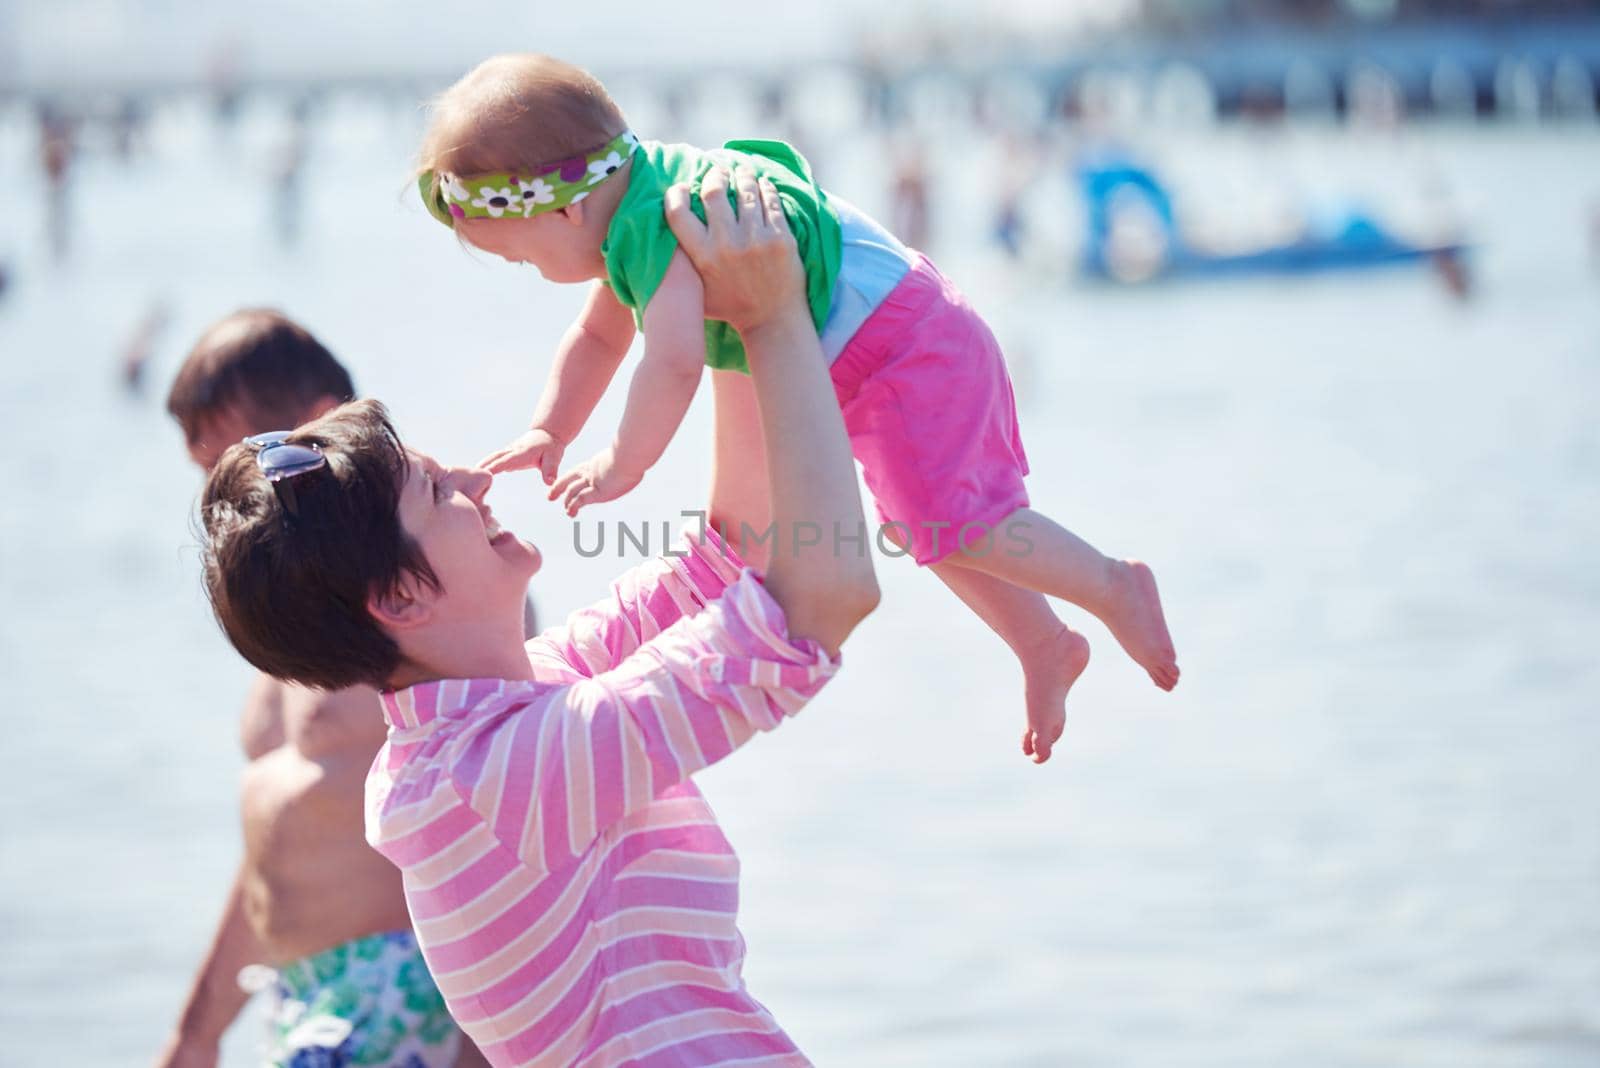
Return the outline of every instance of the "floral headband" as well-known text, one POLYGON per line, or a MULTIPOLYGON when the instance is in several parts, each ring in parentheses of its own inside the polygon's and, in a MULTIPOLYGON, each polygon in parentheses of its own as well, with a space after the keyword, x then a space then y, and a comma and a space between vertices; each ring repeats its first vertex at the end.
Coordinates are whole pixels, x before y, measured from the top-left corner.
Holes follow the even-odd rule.
POLYGON ((418 181, 419 191, 430 214, 451 228, 457 219, 472 218, 530 217, 563 208, 587 198, 591 189, 621 167, 641 143, 632 132, 626 130, 608 143, 587 153, 540 167, 525 176, 522 172, 490 174, 461 178, 443 171, 421 173, 418 181))

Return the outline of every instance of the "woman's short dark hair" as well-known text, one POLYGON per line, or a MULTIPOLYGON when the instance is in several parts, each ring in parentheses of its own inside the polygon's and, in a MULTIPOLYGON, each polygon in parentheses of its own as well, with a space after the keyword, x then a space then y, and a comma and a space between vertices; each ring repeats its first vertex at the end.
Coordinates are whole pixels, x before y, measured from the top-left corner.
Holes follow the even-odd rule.
POLYGON ((328 461, 323 468, 294 477, 295 515, 287 514, 271 484, 261 475, 253 447, 238 443, 224 452, 205 483, 200 512, 205 586, 217 620, 233 645, 250 663, 275 678, 325 689, 387 684, 403 660, 398 645, 368 611, 368 597, 393 592, 408 575, 436 589, 439 581, 420 549, 400 525, 399 502, 409 468, 408 456, 382 404, 366 400, 348 403, 295 431, 288 441, 319 446, 328 461))

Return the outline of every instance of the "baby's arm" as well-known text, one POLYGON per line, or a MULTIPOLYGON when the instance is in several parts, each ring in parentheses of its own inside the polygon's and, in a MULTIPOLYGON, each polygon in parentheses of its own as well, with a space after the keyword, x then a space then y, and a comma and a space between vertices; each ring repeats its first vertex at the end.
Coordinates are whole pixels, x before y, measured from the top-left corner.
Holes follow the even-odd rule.
POLYGON ((664 278, 644 311, 645 352, 631 382, 625 409, 613 445, 565 473, 551 489, 550 498, 563 497, 563 507, 572 516, 584 505, 616 499, 636 486, 647 470, 659 460, 687 412, 702 376, 705 357, 704 296, 701 280, 682 250, 673 255, 664 278))
POLYGON ((633 340, 634 330, 631 313, 618 301, 609 286, 597 282, 579 316, 563 336, 528 431, 507 446, 485 458, 480 465, 493 473, 539 467, 547 485, 553 482, 564 450, 582 428, 609 384, 633 340))

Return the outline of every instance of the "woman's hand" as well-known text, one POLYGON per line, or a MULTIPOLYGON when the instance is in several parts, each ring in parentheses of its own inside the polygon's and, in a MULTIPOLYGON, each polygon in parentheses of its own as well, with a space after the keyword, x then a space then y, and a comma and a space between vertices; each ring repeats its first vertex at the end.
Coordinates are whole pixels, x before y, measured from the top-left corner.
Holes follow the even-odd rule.
POLYGON ((810 319, 805 300, 805 273, 775 186, 746 167, 737 167, 733 176, 739 210, 736 217, 727 197, 728 175, 721 167, 709 171, 699 189, 708 220, 703 225, 691 210, 689 186, 671 186, 664 197, 668 224, 703 281, 706 317, 727 322, 745 338, 772 321, 798 312, 810 319))
POLYGON ((511 443, 482 460, 478 466, 493 474, 534 468, 538 468, 547 486, 553 483, 566 446, 564 442, 542 428, 536 427, 522 434, 511 443))
POLYGON ((641 481, 642 473, 625 469, 617 465, 614 448, 608 447, 600 453, 569 470, 552 487, 547 498, 553 501, 561 497, 563 507, 569 517, 575 517, 581 507, 617 499, 631 490, 641 481))
POLYGON ((776 189, 743 168, 734 176, 739 208, 737 220, 725 194, 726 181, 719 171, 709 173, 701 186, 707 221, 703 226, 690 211, 687 189, 673 187, 665 198, 668 223, 703 281, 706 313, 733 324, 745 344, 764 442, 776 536, 764 587, 785 613, 790 636, 814 639, 831 655, 878 602, 879 592, 870 554, 865 552, 866 528, 849 442, 827 363, 805 300, 804 271, 776 189), (855 539, 856 553, 842 551, 840 533, 855 539), (801 540, 801 528, 825 532, 814 540, 801 540))

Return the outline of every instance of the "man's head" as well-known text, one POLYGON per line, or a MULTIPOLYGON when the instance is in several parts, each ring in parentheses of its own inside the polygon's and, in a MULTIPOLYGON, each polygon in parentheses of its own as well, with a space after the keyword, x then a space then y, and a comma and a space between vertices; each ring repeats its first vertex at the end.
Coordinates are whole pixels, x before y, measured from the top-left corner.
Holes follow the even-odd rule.
POLYGON ((234 646, 249 662, 274 677, 330 690, 356 685, 388 686, 408 676, 431 677, 452 673, 454 649, 484 628, 509 631, 514 642, 520 639, 525 586, 541 562, 536 548, 501 530, 483 499, 493 478, 481 469, 447 468, 403 446, 382 405, 373 400, 348 403, 293 432, 288 441, 318 448, 327 461, 323 467, 293 477, 293 514, 261 471, 256 447, 241 442, 223 452, 206 481, 201 504, 205 582, 217 619, 234 646))
POLYGON ((209 471, 226 448, 251 434, 294 427, 317 417, 355 395, 349 374, 322 344, 305 329, 275 310, 246 308, 216 322, 199 339, 184 362, 169 391, 167 408, 183 429, 191 458, 201 467, 209 471))

